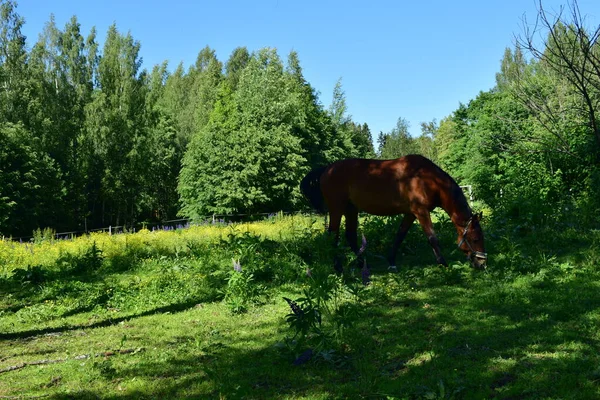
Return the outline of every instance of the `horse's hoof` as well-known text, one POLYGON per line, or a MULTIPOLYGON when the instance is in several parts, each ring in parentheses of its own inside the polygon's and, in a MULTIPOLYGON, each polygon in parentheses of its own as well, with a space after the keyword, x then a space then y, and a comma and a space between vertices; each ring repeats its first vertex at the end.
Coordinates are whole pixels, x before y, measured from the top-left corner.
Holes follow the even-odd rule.
POLYGON ((395 265, 392 265, 388 266, 388 271, 397 272, 397 267, 395 265))

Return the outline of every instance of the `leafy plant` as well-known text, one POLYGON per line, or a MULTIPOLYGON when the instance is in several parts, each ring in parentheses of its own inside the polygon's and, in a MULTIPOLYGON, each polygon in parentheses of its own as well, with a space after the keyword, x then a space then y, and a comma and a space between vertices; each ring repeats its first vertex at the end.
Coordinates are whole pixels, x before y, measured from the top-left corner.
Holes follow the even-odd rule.
POLYGON ((46 280, 47 275, 44 268, 37 266, 28 266, 25 268, 18 268, 13 270, 12 279, 14 281, 22 283, 30 283, 37 284, 41 283, 46 280))
POLYGON ((362 304, 365 296, 365 286, 355 277, 349 276, 345 277, 332 274, 330 266, 323 268, 322 266, 306 270, 306 285, 303 291, 303 296, 295 300, 284 297, 292 310, 286 317, 286 321, 294 332, 293 336, 287 339, 290 349, 296 356, 296 362, 302 361, 309 354, 318 356, 324 360, 334 360, 333 354, 340 351, 347 337, 347 330, 353 327, 363 314, 362 304), (306 346, 311 351, 307 353, 306 346))
POLYGON ((57 260, 57 264, 63 268, 65 272, 76 274, 84 274, 96 272, 102 267, 104 258, 103 254, 103 250, 98 247, 95 241, 94 241, 91 246, 84 251, 83 254, 75 254, 67 253, 65 254, 57 260))
POLYGON ((235 314, 243 313, 247 311, 249 305, 257 298, 259 291, 259 287, 254 284, 254 274, 242 270, 241 263, 237 260, 233 260, 233 270, 230 274, 225 292, 224 300, 231 312, 235 314))
POLYGON ((42 230, 39 228, 33 232, 33 242, 37 244, 39 244, 45 242, 51 242, 55 239, 56 233, 57 232, 53 229, 49 228, 45 228, 42 230))

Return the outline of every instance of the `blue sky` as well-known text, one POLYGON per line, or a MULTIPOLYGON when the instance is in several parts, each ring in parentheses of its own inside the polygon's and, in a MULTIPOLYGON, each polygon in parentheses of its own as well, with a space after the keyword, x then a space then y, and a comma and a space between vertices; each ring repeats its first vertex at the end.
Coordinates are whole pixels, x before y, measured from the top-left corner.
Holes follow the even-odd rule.
MULTIPOLYGON (((506 47, 514 47, 514 36, 522 31, 524 14, 532 23, 535 18, 537 0, 401 1, 337 1, 329 0, 311 1, 268 0, 258 1, 230 1, 84 0, 21 0, 16 11, 27 20, 23 31, 28 37, 28 45, 32 46, 52 13, 61 29, 72 15, 76 15, 86 36, 94 25, 97 29, 101 43, 109 26, 115 21, 120 32, 130 32, 141 44, 141 54, 146 69, 167 60, 173 70, 181 61, 187 67, 194 62, 199 51, 207 45, 216 50, 219 59, 225 62, 236 47, 245 46, 251 51, 264 47, 276 47, 284 61, 291 50, 298 52, 305 77, 320 94, 320 101, 328 108, 335 82, 341 77, 350 114, 355 122, 368 123, 375 139, 380 131, 389 132, 400 116, 410 122, 412 135, 420 134, 420 123, 449 116, 461 103, 466 103, 482 91, 490 90, 495 84, 495 75, 506 47)), ((600 0, 579 0, 579 8, 592 26, 600 25, 600 0)), ((545 0, 542 5, 549 10, 557 10, 566 0, 545 0)))

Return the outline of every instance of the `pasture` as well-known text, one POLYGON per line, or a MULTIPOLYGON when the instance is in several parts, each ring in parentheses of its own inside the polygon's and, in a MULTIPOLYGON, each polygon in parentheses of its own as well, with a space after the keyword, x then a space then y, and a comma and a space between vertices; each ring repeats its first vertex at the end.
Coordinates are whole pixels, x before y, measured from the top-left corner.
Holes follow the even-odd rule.
POLYGON ((54 240, 40 236, 32 243, 0 242, 0 398, 155 399, 459 399, 508 398, 585 399, 600 398, 600 231, 519 226, 502 221, 482 221, 490 264, 485 272, 472 270, 456 246, 456 230, 446 216, 438 215, 434 222, 449 268, 438 267, 430 247, 417 224, 411 229, 398 255, 398 273, 388 272, 384 261, 399 219, 363 217, 359 230, 367 239, 366 257, 372 267, 369 286, 361 285, 361 271, 348 248, 339 248, 344 260, 344 276, 333 274, 330 240, 323 235, 323 219, 308 216, 276 217, 259 223, 195 226, 185 230, 119 234, 95 234, 71 240, 54 240), (284 298, 292 299, 297 307, 294 313, 284 298))

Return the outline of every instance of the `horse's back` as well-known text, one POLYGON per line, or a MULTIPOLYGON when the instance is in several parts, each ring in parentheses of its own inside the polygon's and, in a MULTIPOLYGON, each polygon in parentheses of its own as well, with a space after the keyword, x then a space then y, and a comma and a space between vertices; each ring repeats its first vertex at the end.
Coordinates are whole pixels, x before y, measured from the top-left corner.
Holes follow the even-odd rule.
POLYGON ((323 174, 321 180, 321 189, 330 208, 350 202, 360 210, 373 214, 382 215, 393 215, 412 212, 415 207, 424 207, 431 209, 437 206, 438 200, 436 184, 440 170, 435 164, 423 156, 415 155, 409 155, 401 158, 388 160, 366 159, 347 159, 333 163, 323 174))

